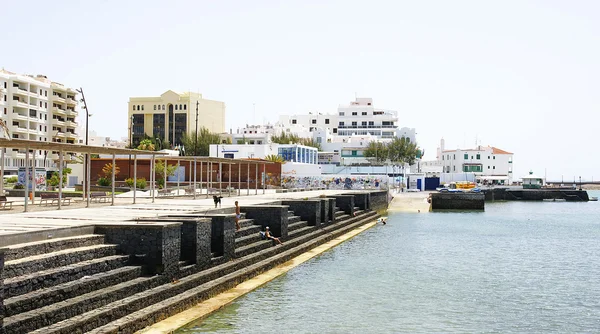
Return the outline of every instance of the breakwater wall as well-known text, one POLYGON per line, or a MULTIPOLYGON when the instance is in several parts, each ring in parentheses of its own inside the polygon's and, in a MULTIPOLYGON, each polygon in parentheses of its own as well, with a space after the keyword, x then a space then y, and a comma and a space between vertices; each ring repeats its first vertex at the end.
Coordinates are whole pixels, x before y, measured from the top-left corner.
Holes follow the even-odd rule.
POLYGON ((431 208, 433 211, 438 210, 479 210, 483 211, 485 207, 484 193, 431 193, 431 208))
POLYGON ((235 215, 226 209, 195 213, 167 214, 115 224, 97 224, 91 234, 65 237, 7 246, 0 254, 0 271, 3 275, 0 324, 3 333, 46 332, 71 334, 77 332, 112 333, 131 333, 182 311, 336 237, 379 218, 375 210, 387 206, 387 192, 358 192, 345 195, 345 200, 355 204, 349 214, 337 206, 336 198, 322 197, 273 201, 266 204, 243 207, 239 231, 235 225, 235 215), (265 226, 269 226, 274 235, 282 239, 283 245, 262 238, 258 231, 263 231, 265 226))
POLYGON ((545 199, 563 199, 567 201, 589 201, 589 197, 587 191, 574 189, 518 189, 496 188, 494 189, 489 189, 483 190, 486 201, 541 201, 545 199))

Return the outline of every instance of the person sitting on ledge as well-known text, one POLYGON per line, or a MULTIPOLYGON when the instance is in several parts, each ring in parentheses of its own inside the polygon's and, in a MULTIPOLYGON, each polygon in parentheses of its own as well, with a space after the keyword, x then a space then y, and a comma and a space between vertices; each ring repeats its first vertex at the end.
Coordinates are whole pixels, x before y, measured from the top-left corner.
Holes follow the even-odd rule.
POLYGON ((213 199, 215 206, 216 209, 218 204, 219 206, 221 206, 221 199, 224 197, 220 196, 213 195, 213 199))
POLYGON ((273 236, 270 232, 270 230, 268 226, 265 229, 265 237, 268 239, 275 241, 279 244, 281 245, 283 244, 280 240, 279 238, 273 236))

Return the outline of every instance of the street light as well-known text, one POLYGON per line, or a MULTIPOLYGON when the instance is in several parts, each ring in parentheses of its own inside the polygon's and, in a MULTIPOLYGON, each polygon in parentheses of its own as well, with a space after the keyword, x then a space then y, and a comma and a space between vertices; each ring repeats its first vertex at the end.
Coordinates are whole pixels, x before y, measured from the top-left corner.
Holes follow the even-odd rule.
POLYGON ((579 180, 580 190, 579 188, 580 192, 582 189, 581 176, 579 176, 579 180))
MULTIPOLYGON (((89 113, 89 112, 85 98, 85 96, 82 88, 80 86, 80 89, 76 89, 76 91, 80 93, 82 97, 80 101, 83 102, 84 106, 82 108, 85 110, 86 114, 86 128, 85 143, 86 147, 88 145, 89 129, 89 118, 93 115, 89 113)), ((88 154, 85 154, 84 167, 84 178, 87 183, 87 169, 88 154)), ((86 187, 83 187, 83 197, 86 198, 86 187)), ((82 184, 83 186, 83 181, 82 184)))
POLYGON ((199 101, 197 101, 196 106, 196 111, 195 128, 195 132, 194 151, 194 156, 197 156, 197 149, 198 131, 198 124, 199 106, 199 101))

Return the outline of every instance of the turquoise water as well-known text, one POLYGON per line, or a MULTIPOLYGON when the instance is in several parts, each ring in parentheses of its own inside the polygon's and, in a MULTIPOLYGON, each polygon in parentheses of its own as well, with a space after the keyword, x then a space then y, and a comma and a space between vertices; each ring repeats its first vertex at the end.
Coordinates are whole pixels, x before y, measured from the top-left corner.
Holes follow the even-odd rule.
POLYGON ((393 333, 402 332, 421 333, 444 332, 553 332, 567 333, 582 332, 600 332, 600 202, 577 203, 545 202, 533 203, 508 202, 487 204, 484 213, 426 213, 416 214, 394 213, 389 215, 388 225, 375 227, 290 271, 199 322, 180 329, 179 333, 393 333))

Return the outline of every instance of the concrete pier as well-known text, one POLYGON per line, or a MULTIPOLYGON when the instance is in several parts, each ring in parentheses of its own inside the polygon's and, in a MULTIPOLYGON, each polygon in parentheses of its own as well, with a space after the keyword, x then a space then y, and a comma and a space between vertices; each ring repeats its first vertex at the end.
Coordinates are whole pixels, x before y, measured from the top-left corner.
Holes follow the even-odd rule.
POLYGON ((479 210, 483 211, 485 207, 484 200, 484 193, 431 193, 431 207, 433 211, 440 210, 479 210))

